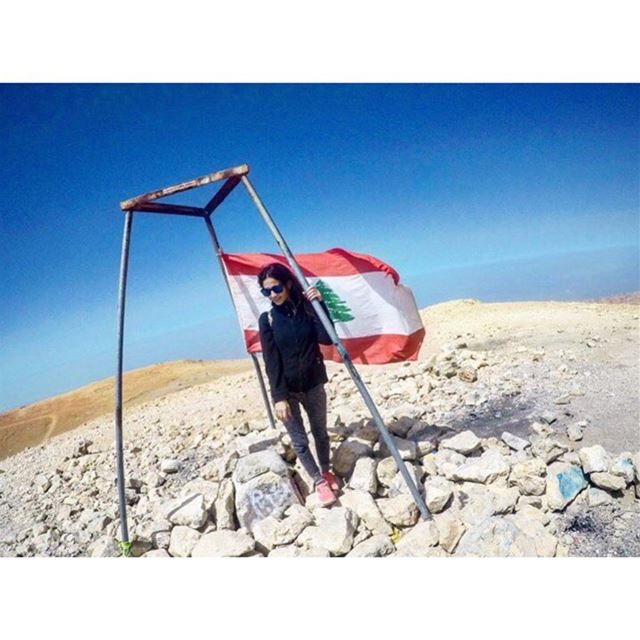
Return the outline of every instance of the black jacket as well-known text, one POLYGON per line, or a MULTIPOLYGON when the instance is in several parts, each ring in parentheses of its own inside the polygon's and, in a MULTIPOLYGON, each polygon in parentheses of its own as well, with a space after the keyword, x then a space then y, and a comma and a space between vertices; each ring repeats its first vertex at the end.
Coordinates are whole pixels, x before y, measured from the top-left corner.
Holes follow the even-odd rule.
MULTIPOLYGON (((317 385, 328 381, 325 365, 318 344, 333 344, 311 304, 305 299, 295 304, 290 298, 281 305, 271 304, 272 327, 269 322, 268 312, 262 313, 259 319, 259 328, 262 351, 270 386, 273 403, 286 399, 289 391, 297 392, 309 390, 317 385)), ((330 318, 325 302, 321 301, 321 305, 330 318)))

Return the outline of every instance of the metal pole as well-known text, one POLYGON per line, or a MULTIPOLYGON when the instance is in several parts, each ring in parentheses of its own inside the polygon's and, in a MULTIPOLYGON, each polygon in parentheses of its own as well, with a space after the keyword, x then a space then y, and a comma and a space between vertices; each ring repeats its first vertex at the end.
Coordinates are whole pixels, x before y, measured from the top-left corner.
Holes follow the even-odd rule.
MULTIPOLYGON (((205 216, 204 219, 216 254, 218 259, 223 276, 232 304, 235 310, 235 305, 224 265, 222 258, 222 251, 220 246, 212 223, 209 216, 205 216)), ((256 356, 251 353, 251 355, 260 387, 262 396, 270 423, 272 428, 276 428, 275 422, 260 366, 256 356)))
MULTIPOLYGON (((330 321, 318 301, 313 299, 312 305, 341 357, 355 384, 362 396, 385 443, 392 455, 400 472, 424 520, 430 520, 431 516, 420 494, 403 461, 391 436, 385 426, 375 404, 330 321)), ((242 175, 241 179, 258 211, 270 230, 298 280, 305 290, 310 286, 283 237, 246 175, 242 175)))
POLYGON ((125 556, 129 555, 129 538, 127 520, 125 494, 125 480, 122 433, 122 389, 123 355, 124 322, 125 302, 130 237, 133 215, 132 211, 126 211, 123 236, 120 266, 118 304, 118 345, 117 368, 115 380, 115 436, 117 479, 117 486, 119 501, 119 509, 122 541, 121 547, 125 556))

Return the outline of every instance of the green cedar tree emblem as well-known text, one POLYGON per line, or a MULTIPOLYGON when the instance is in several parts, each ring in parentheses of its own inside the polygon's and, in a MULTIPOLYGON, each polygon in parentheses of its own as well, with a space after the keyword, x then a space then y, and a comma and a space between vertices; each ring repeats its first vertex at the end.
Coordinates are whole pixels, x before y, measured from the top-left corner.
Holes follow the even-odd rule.
POLYGON ((343 300, 328 286, 321 280, 318 280, 315 284, 315 286, 320 292, 325 303, 330 313, 331 319, 335 322, 346 322, 354 319, 353 315, 350 314, 351 310, 343 300))

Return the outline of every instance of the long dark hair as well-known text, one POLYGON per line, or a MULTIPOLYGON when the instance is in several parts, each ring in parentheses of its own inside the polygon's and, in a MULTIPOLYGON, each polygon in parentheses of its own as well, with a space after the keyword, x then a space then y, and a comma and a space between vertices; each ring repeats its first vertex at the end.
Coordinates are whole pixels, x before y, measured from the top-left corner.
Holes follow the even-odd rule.
POLYGON ((296 278, 289 268, 278 262, 274 262, 266 265, 261 270, 258 275, 258 285, 262 288, 265 279, 270 278, 278 280, 281 284, 285 285, 290 281, 291 283, 290 294, 292 301, 296 306, 301 300, 304 304, 306 300, 301 286, 296 278))

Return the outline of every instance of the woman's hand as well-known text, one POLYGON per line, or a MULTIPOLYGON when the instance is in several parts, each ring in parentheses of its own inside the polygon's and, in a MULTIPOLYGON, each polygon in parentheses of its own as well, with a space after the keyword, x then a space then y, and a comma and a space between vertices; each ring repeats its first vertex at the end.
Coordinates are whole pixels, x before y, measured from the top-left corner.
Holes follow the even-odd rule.
POLYGON ((318 289, 314 286, 310 286, 304 293, 305 297, 310 301, 315 300, 313 299, 320 301, 322 300, 322 296, 318 289))
POLYGON ((289 404, 287 400, 283 400, 275 403, 275 409, 276 417, 283 422, 285 422, 291 418, 291 413, 289 404))

